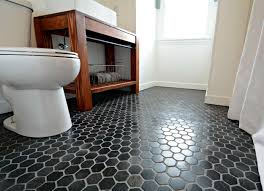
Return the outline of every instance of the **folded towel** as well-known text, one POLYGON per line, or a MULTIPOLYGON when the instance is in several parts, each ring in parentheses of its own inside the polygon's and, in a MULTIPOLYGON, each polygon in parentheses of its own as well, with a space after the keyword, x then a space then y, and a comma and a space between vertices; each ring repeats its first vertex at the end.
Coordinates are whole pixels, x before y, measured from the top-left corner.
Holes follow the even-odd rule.
POLYGON ((97 73, 92 73, 90 74, 90 78, 91 84, 99 84, 115 82, 121 80, 121 75, 119 73, 115 72, 99 72, 97 73))

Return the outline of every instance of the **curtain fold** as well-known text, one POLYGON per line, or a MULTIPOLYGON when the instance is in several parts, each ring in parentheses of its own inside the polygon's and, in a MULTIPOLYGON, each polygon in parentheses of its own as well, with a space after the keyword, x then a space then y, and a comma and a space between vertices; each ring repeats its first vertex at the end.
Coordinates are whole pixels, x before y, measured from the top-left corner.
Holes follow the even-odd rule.
MULTIPOLYGON (((244 84, 245 86, 246 92, 244 97, 244 101, 242 103, 242 107, 239 118, 239 127, 253 136, 252 137, 254 143, 257 159, 259 172, 262 185, 264 190, 264 162, 263 164, 264 156, 264 98, 264 73, 263 75, 264 69, 264 23, 263 23, 257 50, 255 58, 253 63, 248 68, 250 75, 248 82, 244 84)), ((244 76, 238 75, 237 78, 240 78, 244 76)))
POLYGON ((252 135, 256 153, 260 177, 263 189, 264 191, 264 120, 264 10, 264 0, 254 0, 253 7, 249 24, 248 31, 242 56, 237 75, 232 98, 230 104, 228 114, 228 118, 235 120, 239 120, 239 127, 245 131, 252 135))
POLYGON ((228 115, 228 118, 235 120, 239 120, 240 119, 240 115, 245 97, 253 65, 255 59, 261 32, 263 19, 264 19, 264 1, 262 0, 254 0, 254 2, 249 23, 248 30, 242 55, 240 64, 238 70, 237 76, 234 87, 233 95, 230 103, 228 115))

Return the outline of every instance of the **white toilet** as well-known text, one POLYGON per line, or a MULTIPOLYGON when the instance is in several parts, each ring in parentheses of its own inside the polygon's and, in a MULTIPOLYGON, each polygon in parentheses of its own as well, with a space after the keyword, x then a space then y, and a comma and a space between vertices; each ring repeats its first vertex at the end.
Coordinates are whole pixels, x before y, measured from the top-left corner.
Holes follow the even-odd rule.
MULTIPOLYGON (((80 68, 80 61, 76 53, 51 49, 26 48, 18 47, 10 48, 0 47, 0 87, 2 90, 3 96, 11 106, 15 116, 9 118, 4 121, 4 126, 8 129, 24 136, 31 137, 46 137, 56 135, 66 131, 70 129, 72 125, 63 89, 62 87, 72 82, 78 75, 80 68)), ((28 46, 30 39, 30 34, 24 31, 30 31, 31 13, 31 9, 28 3, 21 0, 2 0, 0 3, 0 23, 2 27, 0 29, 0 46, 12 45, 13 46, 28 46), (7 28, 15 32, 19 36, 9 36, 7 28), (24 20, 30 25, 22 27, 18 23, 24 20), (28 37, 28 42, 24 40, 28 37), (11 21, 17 21, 13 24, 11 21), (4 20, 2 16, 6 16, 4 20), (19 38, 23 38, 21 42, 19 38), (9 23, 9 16, 11 20, 9 23)))

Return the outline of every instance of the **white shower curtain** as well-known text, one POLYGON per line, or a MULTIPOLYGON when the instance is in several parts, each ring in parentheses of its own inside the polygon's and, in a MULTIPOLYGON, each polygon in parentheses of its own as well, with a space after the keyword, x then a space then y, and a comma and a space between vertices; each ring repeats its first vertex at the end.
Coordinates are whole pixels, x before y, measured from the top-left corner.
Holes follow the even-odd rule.
MULTIPOLYGON (((250 73, 250 77, 248 82, 243 85, 246 86, 246 93, 244 97, 244 101, 242 103, 242 109, 240 113, 239 122, 239 127, 252 135, 252 136, 255 147, 257 158, 259 172, 262 185, 264 186, 264 127, 264 24, 262 24, 262 31, 260 35, 260 38, 254 61, 250 67, 248 67, 250 73)), ((237 78, 240 78, 244 76, 237 75, 237 78)), ((238 86, 234 88, 239 88, 238 86)))
POLYGON ((258 47, 262 27, 262 23, 264 18, 264 0, 254 0, 254 4, 253 5, 249 23, 248 30, 242 55, 240 64, 238 69, 237 78, 235 82, 234 90, 232 99, 231 100, 229 107, 228 117, 231 119, 235 120, 239 120, 240 119, 240 115, 245 97, 246 92, 252 69, 254 61, 256 56, 256 52, 258 47))
POLYGON ((251 134, 253 139, 256 151, 258 163, 259 171, 261 177, 262 185, 264 185, 264 162, 263 164, 264 156, 264 25, 263 25, 259 43, 256 55, 251 74, 245 98, 240 116, 240 128, 246 131, 251 134))
POLYGON ((258 168, 262 185, 264 191, 264 120, 264 22, 264 0, 254 0, 252 11, 249 24, 248 31, 242 56, 241 58, 241 62, 239 66, 235 84, 232 98, 230 104, 228 114, 228 118, 236 120, 239 120, 239 124, 240 128, 252 135, 253 140, 255 147, 257 158, 258 164, 258 168))

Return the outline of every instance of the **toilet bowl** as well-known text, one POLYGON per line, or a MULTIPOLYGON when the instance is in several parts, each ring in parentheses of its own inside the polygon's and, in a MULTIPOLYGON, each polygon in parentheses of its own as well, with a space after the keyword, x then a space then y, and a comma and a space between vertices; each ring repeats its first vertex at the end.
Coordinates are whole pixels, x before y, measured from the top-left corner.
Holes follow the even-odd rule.
POLYGON ((67 85, 73 81, 78 75, 80 68, 80 61, 77 54, 72 52, 50 49, 26 48, 0 48, 0 85, 2 88, 3 96, 11 106, 15 116, 9 118, 4 121, 4 126, 8 129, 24 136, 31 137, 46 137, 56 135, 66 131, 70 129, 72 125, 70 116, 64 92, 62 87, 67 85))

